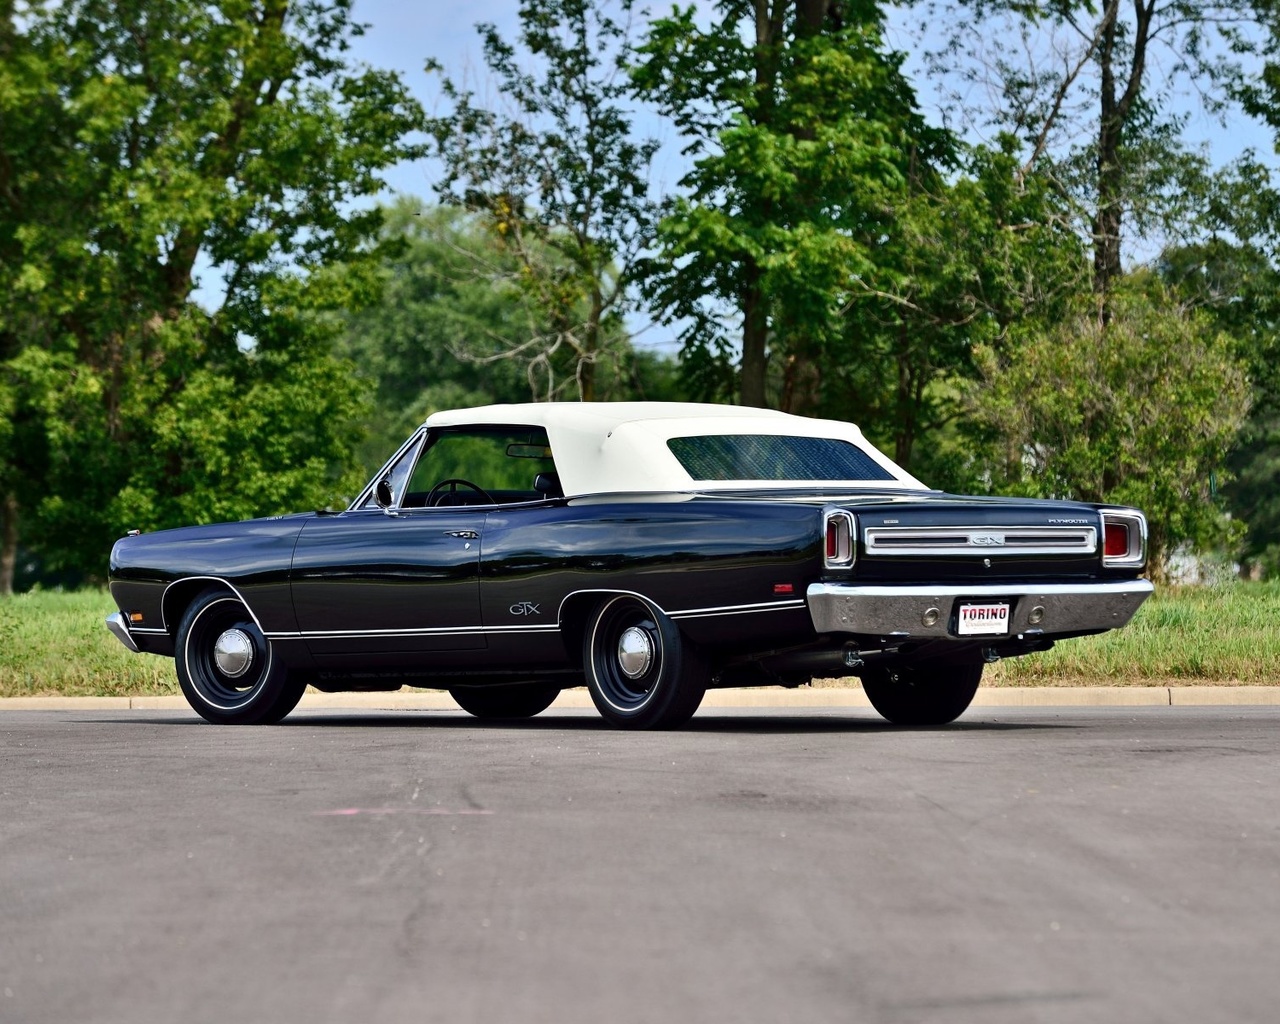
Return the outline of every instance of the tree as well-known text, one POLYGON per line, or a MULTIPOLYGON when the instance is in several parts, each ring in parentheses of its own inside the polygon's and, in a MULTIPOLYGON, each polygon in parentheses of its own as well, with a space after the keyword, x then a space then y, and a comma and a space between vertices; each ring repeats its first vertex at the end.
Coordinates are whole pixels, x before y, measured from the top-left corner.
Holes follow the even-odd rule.
POLYGON ((1077 185, 1093 247, 1093 285, 1104 321, 1109 314, 1108 295, 1124 274, 1122 252, 1126 215, 1138 213, 1158 222, 1162 200, 1179 210, 1183 202, 1178 179, 1183 172, 1199 173, 1199 161, 1182 147, 1180 119, 1160 114, 1178 82, 1194 84, 1213 114, 1224 109, 1230 85, 1249 78, 1241 64, 1255 56, 1256 46, 1248 30, 1259 23, 1259 10, 1269 5, 1255 0, 1131 0, 1060 0, 1032 5, 1021 0, 960 0, 944 7, 964 29, 955 32, 943 52, 934 55, 934 72, 954 78, 955 68, 967 85, 978 79, 986 87, 980 94, 1000 96, 998 108, 965 113, 1019 135, 1026 148, 1025 169, 1045 163, 1067 188, 1077 185), (988 46, 993 39, 1018 41, 1018 45, 988 46))
MULTIPOLYGON (((537 399, 555 392, 562 381, 575 381, 579 356, 569 349, 527 351, 521 359, 511 357, 529 338, 544 338, 554 330, 543 318, 546 310, 522 284, 522 262, 480 216, 453 206, 428 207, 419 200, 402 197, 388 208, 382 234, 388 252, 380 271, 383 283, 380 300, 350 316, 341 349, 374 385, 377 400, 370 440, 365 446, 365 465, 386 456, 427 414, 442 408, 537 399)), ((661 379, 663 365, 633 350, 620 324, 612 317, 603 324, 592 375, 596 398, 669 397, 670 389, 661 379)), ((572 313, 582 319, 590 314, 585 304, 572 313)))
POLYGON ((403 141, 422 116, 394 74, 347 67, 341 52, 353 31, 349 0, 221 0, 70 0, 61 4, 0 7, 0 242, 9 301, 0 312, 0 351, 10 374, 53 373, 62 408, 26 430, 49 454, 33 460, 33 440, 5 466, 6 524, 20 512, 23 533, 51 565, 66 564, 99 575, 110 539, 130 526, 144 528, 274 511, 325 498, 342 480, 355 401, 348 370, 329 354, 338 310, 373 297, 377 251, 368 243, 381 215, 358 202, 379 189, 378 170, 418 151, 403 141), (192 300, 200 273, 220 277, 223 300, 211 313, 192 300), (35 472, 18 492, 11 488, 15 475, 35 472))
POLYGON ((1002 359, 990 348, 979 354, 984 380, 971 394, 973 416, 992 431, 993 446, 986 463, 998 474, 992 482, 1001 492, 1136 505, 1148 514, 1152 568, 1159 576, 1170 553, 1183 542, 1202 548, 1229 541, 1238 530, 1218 502, 1213 481, 1225 478, 1225 460, 1248 410, 1249 392, 1244 366, 1236 356, 1234 342, 1203 313, 1180 313, 1154 280, 1134 280, 1127 291, 1115 293, 1111 321, 1104 325, 1093 309, 1083 309, 1061 323, 1029 332, 1016 347, 1016 358, 1002 359))
POLYGON ((803 0, 721 0, 707 25, 691 7, 652 22, 633 75, 639 95, 657 105, 684 137, 695 165, 680 183, 683 190, 661 222, 649 289, 669 322, 685 322, 684 359, 704 394, 724 394, 731 351, 739 346, 742 365, 735 397, 747 405, 766 405, 771 361, 782 377, 780 405, 798 412, 813 407, 813 386, 826 349, 842 335, 842 309, 872 271, 894 207, 911 181, 950 155, 947 135, 925 128, 896 54, 885 52, 878 4, 803 0), (738 346, 722 326, 726 308, 735 311, 742 327, 738 346))
POLYGON ((840 419, 854 414, 868 435, 912 472, 940 486, 969 489, 979 485, 964 454, 964 438, 955 435, 954 422, 965 413, 963 383, 978 375, 971 353, 981 345, 1005 354, 1011 346, 1011 329, 1060 319, 1086 280, 1082 247, 1069 222, 1068 213, 1050 183, 1037 174, 1019 175, 1013 140, 1005 138, 999 150, 978 147, 968 152, 963 172, 916 182, 894 209, 873 267, 846 305, 843 345, 833 349, 823 374, 821 412, 840 419))
MULTIPOLYGON (((479 214, 519 268, 519 284, 539 313, 540 333, 528 334, 510 347, 510 357, 548 365, 567 349, 574 357, 577 396, 587 401, 597 397, 596 368, 630 304, 640 255, 647 243, 654 207, 648 195, 647 169, 657 143, 635 140, 625 103, 627 83, 620 69, 630 48, 626 30, 634 0, 598 4, 587 0, 522 0, 520 43, 536 63, 536 72, 523 71, 516 48, 504 41, 493 25, 480 25, 486 62, 509 114, 479 106, 474 94, 446 77, 442 86, 454 109, 429 123, 445 173, 436 188, 442 200, 479 214)), ((437 60, 427 66, 444 72, 437 60)))
POLYGON ((1206 189, 1207 202, 1203 219, 1203 240, 1166 249, 1154 268, 1181 305, 1201 311, 1215 327, 1233 338, 1239 355, 1248 368, 1252 394, 1251 411, 1228 463, 1230 474, 1222 488, 1229 510, 1247 528, 1239 554, 1244 572, 1280 573, 1280 419, 1280 271, 1276 265, 1280 211, 1280 193, 1270 186, 1269 171, 1248 156, 1213 176, 1206 189))

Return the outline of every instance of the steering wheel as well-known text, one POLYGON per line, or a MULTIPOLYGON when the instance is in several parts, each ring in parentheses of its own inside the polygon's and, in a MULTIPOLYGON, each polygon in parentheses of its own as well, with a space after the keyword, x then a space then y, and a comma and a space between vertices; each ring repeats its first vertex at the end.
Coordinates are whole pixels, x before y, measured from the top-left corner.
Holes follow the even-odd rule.
POLYGON ((481 496, 487 504, 496 504, 495 500, 481 487, 467 480, 460 478, 449 478, 439 482, 430 489, 424 501, 425 507, 432 507, 445 504, 445 496, 442 492, 444 488, 449 487, 449 495, 456 495, 458 486, 462 486, 475 492, 481 496))

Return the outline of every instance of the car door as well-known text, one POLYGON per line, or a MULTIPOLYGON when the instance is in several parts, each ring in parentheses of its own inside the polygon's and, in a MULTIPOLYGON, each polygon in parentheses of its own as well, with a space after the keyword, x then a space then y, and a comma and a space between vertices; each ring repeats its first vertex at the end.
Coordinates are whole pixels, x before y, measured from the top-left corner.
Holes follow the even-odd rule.
POLYGON ((484 507, 427 505, 425 493, 412 500, 413 488, 429 488, 438 467, 422 456, 432 448, 432 440, 420 431, 409 440, 377 476, 386 491, 382 504, 372 491, 353 508, 336 516, 319 516, 305 526, 295 547, 290 582, 299 628, 312 653, 320 662, 360 655, 393 655, 472 650, 486 646, 480 616, 478 583, 480 539, 486 512, 484 507))
POLYGON ((292 589, 299 629, 316 659, 353 654, 404 654, 484 648, 485 638, 480 619, 478 579, 480 539, 485 514, 482 509, 456 508, 421 509, 385 513, 381 510, 358 510, 310 521, 300 535, 293 558, 292 589))
POLYGON ((291 583, 299 629, 317 660, 369 655, 409 655, 434 652, 463 652, 487 647, 479 596, 480 559, 486 518, 495 508, 540 499, 535 481, 554 466, 543 429, 487 425, 436 430, 413 437, 384 469, 362 503, 340 515, 316 517, 303 528, 294 553, 291 583))

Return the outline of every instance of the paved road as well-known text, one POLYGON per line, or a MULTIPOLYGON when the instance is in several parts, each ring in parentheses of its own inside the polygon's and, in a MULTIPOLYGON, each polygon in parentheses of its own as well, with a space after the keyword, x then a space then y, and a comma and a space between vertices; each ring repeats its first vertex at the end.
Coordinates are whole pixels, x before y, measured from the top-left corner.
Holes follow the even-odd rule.
POLYGON ((1280 708, 973 709, 952 728, 901 732, 859 709, 708 709, 674 735, 607 731, 590 711, 553 712, 522 727, 486 727, 456 712, 302 711, 277 728, 214 728, 181 711, 5 712, 0 726, 0 1022, 50 1022, 549 1022, 820 1021, 877 1022, 1196 1022, 1276 1021, 1280 997, 1280 708))

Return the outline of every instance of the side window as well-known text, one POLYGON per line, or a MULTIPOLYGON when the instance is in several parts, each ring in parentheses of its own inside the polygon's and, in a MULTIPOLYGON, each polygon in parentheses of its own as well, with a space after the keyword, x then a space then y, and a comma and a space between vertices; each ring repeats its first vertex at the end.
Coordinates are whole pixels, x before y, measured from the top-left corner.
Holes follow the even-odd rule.
MULTIPOLYGON (((388 479, 393 497, 392 506, 400 504, 416 458, 422 444, 422 438, 420 434, 406 447, 404 451, 391 467, 379 479, 388 479)), ((371 509, 378 507, 375 494, 371 494, 360 508, 371 509)))
POLYGON ((556 472, 545 429, 500 427, 451 429, 432 434, 418 460, 401 503, 402 507, 501 504, 535 500, 547 496, 537 488, 539 476, 556 472))

